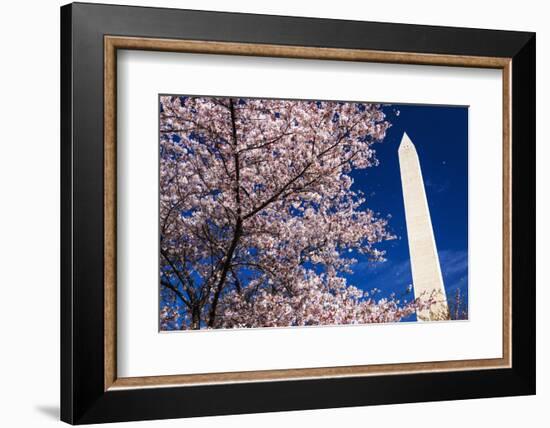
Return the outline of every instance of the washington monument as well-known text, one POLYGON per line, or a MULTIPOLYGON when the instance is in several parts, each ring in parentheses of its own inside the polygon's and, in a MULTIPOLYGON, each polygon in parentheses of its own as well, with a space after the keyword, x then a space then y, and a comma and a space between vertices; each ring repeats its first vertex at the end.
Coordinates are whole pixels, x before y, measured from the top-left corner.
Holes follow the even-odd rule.
POLYGON ((406 133, 404 133, 398 151, 401 178, 406 218, 406 224, 415 298, 424 299, 433 295, 437 302, 428 309, 417 312, 417 319, 425 321, 448 319, 449 313, 442 275, 431 220, 419 159, 415 146, 406 133))

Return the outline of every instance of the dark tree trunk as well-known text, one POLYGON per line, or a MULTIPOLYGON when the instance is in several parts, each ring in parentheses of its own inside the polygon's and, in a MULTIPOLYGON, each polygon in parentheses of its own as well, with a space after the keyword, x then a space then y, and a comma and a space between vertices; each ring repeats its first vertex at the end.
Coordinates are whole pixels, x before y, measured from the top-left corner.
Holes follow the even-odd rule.
POLYGON ((200 329, 200 307, 198 306, 194 306, 192 309, 192 323, 191 327, 193 330, 197 330, 200 329))

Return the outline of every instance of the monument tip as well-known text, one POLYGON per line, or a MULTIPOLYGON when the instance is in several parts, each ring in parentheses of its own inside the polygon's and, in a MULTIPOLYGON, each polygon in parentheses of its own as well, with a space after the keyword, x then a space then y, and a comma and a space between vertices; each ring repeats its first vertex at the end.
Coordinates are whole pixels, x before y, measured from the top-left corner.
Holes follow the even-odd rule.
POLYGON ((409 137, 406 132, 404 132, 402 138, 399 148, 400 149, 414 147, 414 145, 409 137))

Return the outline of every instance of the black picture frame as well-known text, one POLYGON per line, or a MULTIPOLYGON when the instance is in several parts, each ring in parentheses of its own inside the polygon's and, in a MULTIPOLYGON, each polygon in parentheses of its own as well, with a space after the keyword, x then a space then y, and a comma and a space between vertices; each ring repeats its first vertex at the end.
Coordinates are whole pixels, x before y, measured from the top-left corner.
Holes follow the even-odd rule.
POLYGON ((61 420, 73 424, 78 424, 339 407, 535 394, 535 33, 273 16, 75 3, 61 7, 61 420), (512 306, 512 368, 461 371, 245 383, 104 391, 104 221, 104 126, 104 35, 271 44, 434 54, 503 57, 512 59, 512 306))

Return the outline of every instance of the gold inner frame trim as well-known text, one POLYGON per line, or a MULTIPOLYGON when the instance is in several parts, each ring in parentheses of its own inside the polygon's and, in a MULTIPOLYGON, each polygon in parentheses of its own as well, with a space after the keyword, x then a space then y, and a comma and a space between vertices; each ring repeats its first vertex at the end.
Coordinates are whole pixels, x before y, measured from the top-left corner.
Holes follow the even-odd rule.
POLYGON ((104 390, 177 386, 188 386, 209 384, 278 381, 319 378, 359 377, 363 376, 507 368, 511 367, 511 271, 511 190, 512 180, 511 157, 511 59, 507 58, 413 53, 261 44, 105 36, 104 41, 104 390), (503 262, 503 316, 502 329, 503 341, 502 358, 351 366, 216 373, 118 378, 117 373, 116 341, 116 278, 117 232, 116 204, 117 174, 116 125, 117 53, 117 49, 271 57, 427 65, 501 69, 503 85, 503 262))

